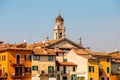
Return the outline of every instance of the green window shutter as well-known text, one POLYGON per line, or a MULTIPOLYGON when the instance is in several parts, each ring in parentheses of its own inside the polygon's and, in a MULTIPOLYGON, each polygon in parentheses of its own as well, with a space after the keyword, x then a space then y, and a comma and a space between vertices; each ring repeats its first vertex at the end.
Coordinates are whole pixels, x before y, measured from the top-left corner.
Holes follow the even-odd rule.
POLYGON ((93 67, 93 73, 94 71, 94 65, 93 67))
POLYGON ((71 80, 77 80, 77 75, 73 74, 72 76, 71 74, 71 80))
POLYGON ((48 73, 50 73, 50 70, 51 66, 48 66, 48 73))
POLYGON ((111 72, 110 71, 108 66, 107 69, 107 73, 111 72))
POLYGON ((90 72, 90 66, 88 66, 88 72, 90 72))
POLYGON ((67 59, 63 59, 63 62, 67 62, 67 59))
POLYGON ((38 70, 38 65, 37 67, 37 72, 38 70))
POLYGON ((75 75, 75 80, 77 80, 77 75, 75 75))
POLYGON ((54 66, 52 66, 52 73, 54 73, 54 66))
POLYGON ((32 70, 37 70, 38 72, 38 66, 32 66, 32 70))

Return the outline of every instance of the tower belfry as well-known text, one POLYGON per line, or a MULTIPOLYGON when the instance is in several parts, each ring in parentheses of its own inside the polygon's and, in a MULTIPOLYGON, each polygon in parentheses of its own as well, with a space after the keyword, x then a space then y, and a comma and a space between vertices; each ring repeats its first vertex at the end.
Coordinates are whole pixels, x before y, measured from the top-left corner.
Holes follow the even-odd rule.
POLYGON ((57 17, 55 21, 56 23, 55 22, 54 33, 54 39, 56 40, 62 38, 66 37, 65 36, 65 31, 64 20, 60 14, 60 12, 58 17, 57 17))

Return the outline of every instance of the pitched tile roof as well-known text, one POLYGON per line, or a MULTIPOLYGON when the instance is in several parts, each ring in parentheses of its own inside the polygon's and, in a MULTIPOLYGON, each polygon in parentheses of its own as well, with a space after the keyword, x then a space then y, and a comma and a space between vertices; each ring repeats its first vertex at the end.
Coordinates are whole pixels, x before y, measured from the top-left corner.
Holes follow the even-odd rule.
POLYGON ((92 55, 101 56, 111 57, 110 56, 108 53, 104 52, 92 52, 92 55))
POLYGON ((22 43, 16 44, 12 44, 6 43, 8 44, 4 44, 4 48, 26 48, 27 44, 28 43, 22 43))
POLYGON ((29 45, 29 48, 41 47, 45 47, 47 43, 50 44, 51 44, 57 41, 58 40, 49 40, 49 42, 41 41, 43 42, 34 43, 29 45))
POLYGON ((120 51, 115 51, 117 52, 112 52, 108 54, 110 55, 113 60, 113 58, 116 59, 120 59, 120 51))
POLYGON ((6 48, 0 49, 0 52, 8 50, 21 50, 28 51, 32 51, 32 49, 22 48, 17 48, 9 47, 11 48, 6 48))
POLYGON ((89 54, 85 55, 79 55, 81 56, 88 59, 98 59, 96 58, 91 55, 87 55, 89 54))
POLYGON ((72 62, 58 62, 58 65, 63 66, 78 66, 72 62))
POLYGON ((53 46, 63 41, 66 41, 74 45, 75 47, 83 49, 84 47, 79 45, 76 43, 72 41, 67 38, 63 38, 53 41, 53 43, 49 44, 47 47, 53 46))
POLYGON ((72 48, 72 49, 75 53, 79 55, 82 54, 88 54, 86 50, 84 49, 72 48))
POLYGON ((60 38, 62 39, 54 40, 48 40, 46 43, 46 41, 35 43, 29 45, 29 48, 40 47, 47 47, 48 48, 57 44, 63 41, 66 41, 72 44, 76 47, 79 48, 83 48, 83 46, 81 46, 70 40, 66 38, 60 38))
POLYGON ((54 51, 54 49, 41 48, 34 48, 33 50, 34 54, 43 55, 56 55, 54 51))

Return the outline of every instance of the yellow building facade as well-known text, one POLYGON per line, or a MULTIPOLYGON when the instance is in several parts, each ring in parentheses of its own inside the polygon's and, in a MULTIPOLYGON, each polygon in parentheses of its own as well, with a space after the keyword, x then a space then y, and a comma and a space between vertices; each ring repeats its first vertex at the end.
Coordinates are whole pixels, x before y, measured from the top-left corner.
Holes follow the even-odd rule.
POLYGON ((95 60, 89 61, 88 59, 88 80, 99 80, 99 69, 97 60, 95 60))
POLYGON ((32 62, 31 60, 32 50, 19 48, 20 49, 16 48, 12 49, 14 48, 8 48, 6 49, 0 50, 0 62, 1 76, 0 78, 2 79, 13 80, 19 79, 22 80, 26 79, 31 80, 32 76, 31 75, 31 70, 32 62))
POLYGON ((99 63, 98 65, 99 69, 98 67, 99 71, 99 80, 110 80, 111 72, 111 56, 108 55, 108 53, 100 52, 93 52, 93 54, 92 55, 97 58, 99 63))

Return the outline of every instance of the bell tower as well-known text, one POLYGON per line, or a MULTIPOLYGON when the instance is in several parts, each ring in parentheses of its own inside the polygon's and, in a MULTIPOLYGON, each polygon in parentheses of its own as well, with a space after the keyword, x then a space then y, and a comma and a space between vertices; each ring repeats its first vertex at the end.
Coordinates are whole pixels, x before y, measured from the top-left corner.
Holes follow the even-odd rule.
POLYGON ((62 38, 66 37, 65 36, 65 31, 64 20, 60 14, 59 15, 55 20, 56 24, 55 22, 54 33, 54 39, 56 40, 62 38))

